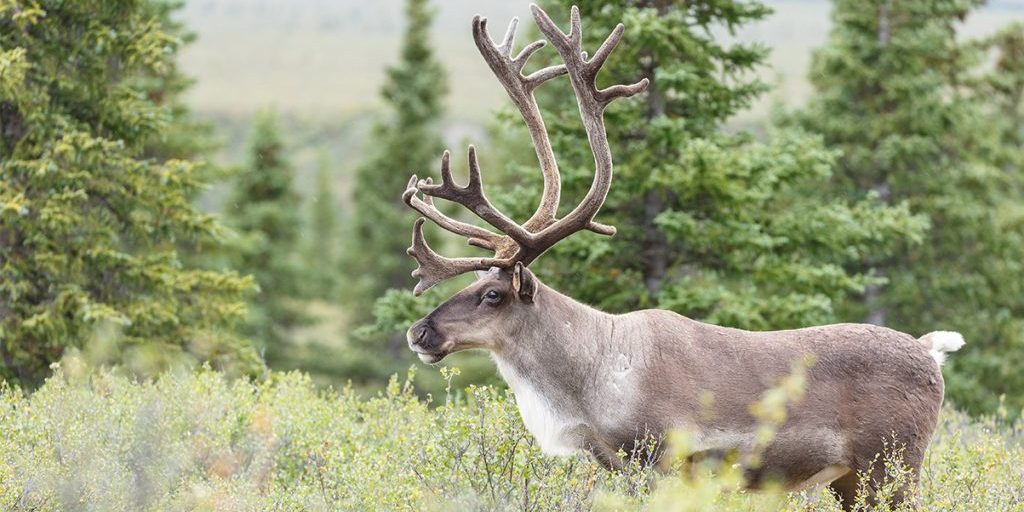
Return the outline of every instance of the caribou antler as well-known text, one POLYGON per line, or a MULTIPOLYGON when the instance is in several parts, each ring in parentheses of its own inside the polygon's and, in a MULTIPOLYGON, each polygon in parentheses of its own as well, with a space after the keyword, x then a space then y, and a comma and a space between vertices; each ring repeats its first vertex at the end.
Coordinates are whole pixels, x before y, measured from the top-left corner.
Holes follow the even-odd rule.
POLYGON ((417 219, 413 232, 413 243, 407 252, 417 260, 418 267, 412 274, 420 280, 413 292, 417 295, 439 282, 466 272, 494 267, 509 268, 519 262, 526 266, 559 241, 578 231, 589 230, 606 235, 613 235, 616 228, 593 221, 606 198, 612 178, 612 158, 603 119, 604 108, 615 99, 634 95, 644 90, 649 83, 646 78, 633 85, 619 85, 597 90, 595 83, 597 74, 623 35, 623 25, 619 24, 589 60, 582 48, 582 30, 578 8, 572 6, 569 34, 564 34, 538 6, 531 5, 533 16, 543 34, 560 55, 563 64, 544 68, 529 75, 523 75, 522 71, 528 59, 546 43, 539 40, 528 45, 515 57, 511 56, 518 19, 513 19, 501 44, 497 46, 487 33, 486 19, 478 16, 473 21, 474 40, 483 57, 518 109, 528 129, 537 154, 544 180, 543 194, 537 210, 522 226, 496 209, 485 196, 475 149, 469 146, 469 183, 463 187, 454 183, 450 168, 450 154, 446 150, 442 158, 440 184, 412 176, 402 198, 408 205, 446 230, 467 238, 471 245, 494 251, 494 258, 447 258, 439 255, 428 246, 422 232, 423 218, 417 219), (548 135, 533 93, 540 84, 564 74, 569 75, 595 162, 595 176, 587 195, 569 214, 560 219, 556 218, 560 192, 560 176, 548 135), (502 234, 453 219, 434 207, 433 196, 462 205, 502 234))

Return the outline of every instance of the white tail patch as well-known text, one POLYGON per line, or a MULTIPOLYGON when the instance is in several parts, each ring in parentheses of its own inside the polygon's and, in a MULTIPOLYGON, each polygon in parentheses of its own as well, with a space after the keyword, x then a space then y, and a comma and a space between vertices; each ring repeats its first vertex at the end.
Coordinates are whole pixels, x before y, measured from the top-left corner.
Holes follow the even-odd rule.
POLYGON ((964 346, 965 342, 961 334, 956 332, 948 331, 934 331, 923 336, 919 339, 929 350, 931 355, 940 366, 943 364, 946 358, 946 353, 957 351, 964 346))

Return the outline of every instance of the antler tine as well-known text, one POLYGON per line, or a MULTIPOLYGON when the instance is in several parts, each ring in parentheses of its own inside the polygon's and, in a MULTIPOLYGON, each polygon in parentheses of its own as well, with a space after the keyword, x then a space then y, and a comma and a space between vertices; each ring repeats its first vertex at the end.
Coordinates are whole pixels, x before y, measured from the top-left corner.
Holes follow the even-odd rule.
MULTIPOLYGON (((519 21, 518 17, 513 17, 506 31, 502 44, 498 48, 501 54, 510 57, 519 21)), ((483 18, 481 23, 486 24, 486 18, 483 18)))
MULTIPOLYGON (((535 4, 531 4, 531 11, 538 26, 544 36, 557 48, 568 46, 571 42, 567 34, 561 31, 544 10, 535 4)), ((573 25, 579 24, 578 17, 578 8, 572 5, 571 15, 573 19, 571 23, 573 25)))
POLYGON ((601 68, 608 57, 618 44, 624 31, 624 24, 619 23, 608 36, 591 58, 589 62, 593 68, 601 68))
POLYGON ((616 27, 589 60, 582 48, 582 27, 579 9, 573 5, 570 15, 570 29, 568 34, 562 32, 539 6, 532 4, 531 9, 536 22, 543 35, 552 43, 567 69, 595 161, 595 175, 591 186, 584 199, 567 215, 535 234, 536 243, 522 262, 527 264, 560 240, 577 231, 587 229, 606 235, 614 234, 615 227, 597 223, 593 219, 602 206, 610 188, 613 164, 603 119, 603 112, 606 106, 616 98, 630 96, 646 89, 648 82, 646 78, 633 85, 616 85, 603 90, 597 89, 595 82, 597 74, 621 38, 624 28, 621 24, 616 27))
POLYGON ((422 230, 425 218, 421 217, 416 220, 413 228, 412 245, 407 249, 407 253, 415 259, 418 265, 411 275, 419 280, 414 290, 414 295, 418 296, 431 287, 444 280, 469 272, 477 270, 484 270, 494 267, 508 267, 511 263, 507 259, 489 258, 447 258, 439 255, 431 249, 427 243, 422 230))
POLYGON ((450 153, 447 149, 443 152, 440 172, 442 180, 442 184, 446 186, 455 186, 451 171, 450 162, 450 153))
POLYGON ((469 183, 463 187, 458 186, 452 178, 450 167, 449 154, 447 150, 442 160, 442 184, 435 184, 426 180, 419 180, 416 188, 426 195, 440 198, 460 204, 519 244, 530 244, 532 240, 532 234, 506 216, 493 206, 484 194, 479 166, 474 145, 470 145, 468 150, 469 170, 469 183))
POLYGON ((526 46, 515 58, 511 58, 513 36, 519 20, 513 19, 506 34, 505 41, 500 48, 495 46, 487 32, 487 20, 478 16, 473 19, 473 33, 475 42, 482 56, 519 111, 529 131, 540 165, 544 181, 542 198, 536 211, 523 225, 526 231, 537 231, 553 223, 558 206, 560 191, 560 178, 555 158, 539 108, 533 95, 533 90, 544 82, 567 73, 565 65, 548 66, 524 77, 521 71, 529 58, 546 44, 542 41, 536 41, 526 46))
MULTIPOLYGON (((423 200, 417 196, 418 190, 417 185, 419 180, 417 176, 413 174, 403 195, 403 201, 409 206, 444 229, 461 236, 467 237, 467 242, 471 245, 492 251, 497 250, 502 236, 480 227, 453 219, 438 210, 434 204, 431 196, 425 194, 423 200)), ((431 178, 426 178, 425 183, 429 185, 433 183, 431 178)))
MULTIPOLYGON (((512 59, 519 71, 521 71, 531 56, 547 44, 545 40, 539 40, 533 42, 526 46, 512 59)), ((559 65, 549 66, 553 69, 558 68, 562 70, 562 74, 565 74, 564 66, 559 65)))
POLYGON ((572 5, 570 11, 570 31, 568 35, 568 39, 573 46, 581 46, 582 38, 581 16, 577 5, 572 5))

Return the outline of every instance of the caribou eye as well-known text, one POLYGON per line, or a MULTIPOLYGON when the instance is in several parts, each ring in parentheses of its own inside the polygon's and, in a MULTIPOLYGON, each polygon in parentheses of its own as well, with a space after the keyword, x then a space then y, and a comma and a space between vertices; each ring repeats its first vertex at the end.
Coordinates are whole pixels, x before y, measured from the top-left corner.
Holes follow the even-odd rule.
POLYGON ((501 302, 502 298, 502 294, 496 290, 493 289, 486 292, 483 296, 484 301, 491 305, 496 305, 501 302))

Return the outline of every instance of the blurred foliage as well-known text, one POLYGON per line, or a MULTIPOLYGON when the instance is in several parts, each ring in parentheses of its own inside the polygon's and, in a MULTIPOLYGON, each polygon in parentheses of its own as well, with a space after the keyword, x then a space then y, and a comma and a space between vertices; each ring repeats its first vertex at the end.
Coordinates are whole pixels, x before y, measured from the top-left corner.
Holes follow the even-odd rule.
POLYGON ((308 238, 305 254, 306 271, 310 273, 307 293, 311 296, 327 300, 337 299, 339 282, 338 257, 341 241, 339 237, 340 224, 339 219, 340 210, 336 202, 331 183, 332 170, 331 163, 326 154, 321 154, 317 166, 314 187, 309 206, 308 238))
POLYGON ((972 43, 976 48, 995 59, 993 67, 983 74, 968 80, 973 92, 991 101, 989 121, 1000 123, 999 130, 1003 138, 995 148, 1000 156, 995 163, 1008 172, 1020 172, 1024 167, 1024 119, 1024 22, 1017 22, 1007 26, 992 36, 972 43))
POLYGON ((400 199, 410 176, 435 166, 441 154, 442 144, 439 134, 439 123, 443 112, 442 99, 446 91, 446 76, 430 45, 429 32, 433 16, 428 0, 406 0, 407 30, 404 37, 399 62, 387 70, 387 81, 382 92, 388 110, 370 138, 369 158, 355 171, 352 201, 352 218, 347 231, 342 270, 346 278, 344 296, 349 303, 356 325, 372 321, 372 302, 389 288, 407 288, 410 281, 405 249, 409 244, 411 226, 407 209, 400 199))
POLYGON ((1024 261, 1024 178, 1020 92, 1024 74, 1019 25, 984 43, 958 41, 957 28, 980 2, 972 0, 934 1, 839 0, 833 14, 834 26, 827 44, 814 55, 811 79, 818 92, 796 119, 804 128, 822 134, 828 147, 842 152, 831 188, 837 196, 855 199, 873 195, 890 204, 907 204, 914 213, 926 216, 932 225, 923 244, 903 244, 895 254, 869 253, 862 256, 861 268, 871 268, 890 282, 882 290, 867 294, 852 314, 916 335, 942 329, 963 332, 968 346, 951 360, 948 393, 952 400, 974 412, 991 411, 998 405, 997 396, 1005 393, 1016 409, 1024 405, 1024 261))
POLYGON ((183 41, 168 15, 175 3, 134 1, 0 1, 0 353, 3 361, 2 376, 30 386, 39 383, 67 347, 80 346, 98 326, 115 323, 123 334, 121 350, 114 359, 144 374, 175 364, 206 360, 231 373, 261 373, 263 364, 248 342, 235 333, 231 325, 245 313, 244 299, 254 288, 252 280, 230 272, 200 270, 182 263, 176 247, 183 241, 216 241, 223 231, 214 219, 197 211, 190 199, 203 185, 201 163, 175 158, 181 146, 197 150, 191 143, 176 144, 164 137, 181 118, 176 98, 182 80, 173 61, 183 41))
MULTIPOLYGON (((111 373, 90 374, 70 358, 47 384, 30 396, 6 386, 0 389, 0 508, 13 511, 100 510, 505 510, 839 511, 839 506, 827 492, 817 489, 788 495, 773 487, 754 493, 740 490, 742 470, 755 462, 685 464, 689 443, 682 434, 669 437, 665 472, 643 468, 635 461, 619 472, 607 472, 585 457, 544 457, 523 426, 511 395, 485 386, 458 390, 456 371, 445 372, 450 392, 428 401, 417 398, 410 383, 394 380, 374 397, 362 400, 350 390, 318 392, 304 375, 274 373, 266 382, 230 381, 213 371, 168 374, 142 384, 111 373)), ((1007 425, 1004 418, 970 419, 947 408, 943 415, 921 476, 921 510, 1018 510, 1024 491, 1024 424, 1007 425)), ((789 400, 799 400, 799 373, 756 403, 768 441, 789 400)), ((906 475, 895 450, 884 455, 891 489, 906 475)))
POLYGON ((274 113, 264 110, 254 120, 250 144, 249 161, 234 176, 233 189, 225 209, 226 223, 237 231, 240 237, 227 249, 230 267, 254 277, 260 289, 250 307, 244 330, 265 352, 268 364, 272 365, 287 353, 287 331, 300 323, 302 316, 295 301, 307 290, 302 289, 307 276, 303 270, 298 240, 303 227, 299 196, 293 189, 294 171, 287 159, 286 150, 274 113))
MULTIPOLYGON (((122 78, 133 87, 140 91, 152 102, 164 108, 165 124, 158 134, 146 141, 142 154, 147 158, 165 159, 203 159, 219 146, 213 125, 195 118, 184 101, 183 94, 194 85, 194 80, 181 72, 176 53, 161 64, 162 70, 159 74, 146 74, 136 73, 122 78)), ((176 14, 185 4, 185 0, 152 0, 138 3, 140 15, 159 22, 161 31, 177 39, 176 51, 193 43, 197 37, 178 18, 176 14)), ((200 168, 206 178, 211 179, 221 175, 222 169, 217 166, 207 164, 200 168)))
MULTIPOLYGON (((447 77, 432 48, 429 33, 434 14, 428 0, 406 0, 406 27, 398 63, 387 70, 387 81, 381 91, 388 110, 370 137, 369 157, 355 172, 350 223, 346 229, 341 268, 344 279, 341 293, 350 315, 350 325, 357 326, 373 323, 374 301, 391 289, 412 288, 411 268, 405 250, 410 245, 412 217, 400 197, 411 175, 424 173, 437 165, 443 148, 440 133, 440 121, 444 111, 442 100, 447 91, 447 77)), ((406 348, 403 330, 356 337, 352 340, 353 350, 347 355, 351 360, 364 352, 369 360, 353 362, 367 370, 361 374, 382 380, 414 359, 406 348)))

